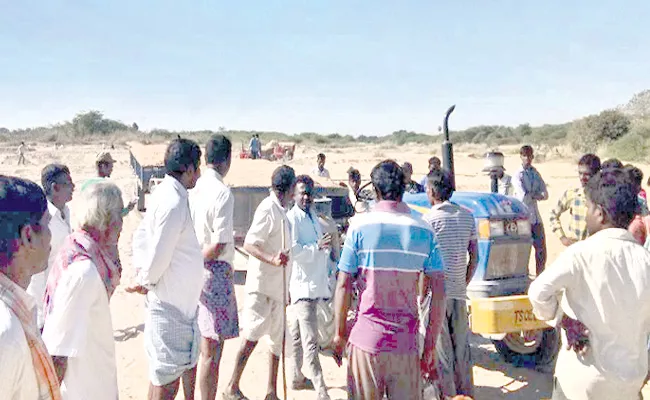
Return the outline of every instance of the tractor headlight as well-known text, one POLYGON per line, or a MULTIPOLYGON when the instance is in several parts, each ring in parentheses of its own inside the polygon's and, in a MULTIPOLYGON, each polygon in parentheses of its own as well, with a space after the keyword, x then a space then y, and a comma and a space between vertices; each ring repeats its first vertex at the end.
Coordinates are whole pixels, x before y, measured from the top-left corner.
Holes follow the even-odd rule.
POLYGON ((517 220, 517 227, 518 235, 523 236, 530 236, 532 235, 531 226, 530 222, 527 220, 517 220))
POLYGON ((489 239, 495 237, 503 236, 505 233, 504 222, 501 220, 496 220, 480 219, 478 226, 478 235, 480 239, 489 239))

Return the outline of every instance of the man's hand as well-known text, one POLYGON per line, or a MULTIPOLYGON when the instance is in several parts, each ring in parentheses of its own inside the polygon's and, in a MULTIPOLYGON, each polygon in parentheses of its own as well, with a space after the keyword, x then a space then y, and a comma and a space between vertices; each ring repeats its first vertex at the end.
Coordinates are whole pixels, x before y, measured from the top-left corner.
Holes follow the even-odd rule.
POLYGON ((424 350, 423 355, 420 362, 422 377, 426 380, 430 382, 436 381, 438 378, 435 355, 435 349, 427 346, 424 350))
POLYGON ((565 315, 562 319, 560 326, 566 331, 567 337, 567 341, 566 348, 573 350, 579 355, 584 356, 588 350, 590 345, 589 340, 589 329, 584 324, 565 315))
POLYGON ((283 267, 287 265, 289 258, 288 252, 284 252, 280 251, 271 259, 271 264, 278 267, 283 267))
POLYGON ((144 295, 145 295, 148 293, 148 289, 141 285, 136 285, 128 287, 124 290, 128 293, 138 293, 144 295))
POLYGON ((565 236, 564 236, 560 239, 562 244, 566 247, 568 247, 573 244, 577 242, 577 240, 569 238, 565 236))
POLYGON ((128 204, 126 208, 130 211, 129 212, 133 210, 137 204, 138 200, 137 196, 135 199, 131 200, 128 204))
POLYGON ((332 240, 332 237, 330 233, 326 233, 323 237, 318 240, 318 249, 321 250, 326 250, 330 248, 332 240))
POLYGON ((342 364, 343 355, 346 343, 346 339, 341 336, 337 334, 333 338, 331 347, 334 354, 334 358, 339 368, 342 364))

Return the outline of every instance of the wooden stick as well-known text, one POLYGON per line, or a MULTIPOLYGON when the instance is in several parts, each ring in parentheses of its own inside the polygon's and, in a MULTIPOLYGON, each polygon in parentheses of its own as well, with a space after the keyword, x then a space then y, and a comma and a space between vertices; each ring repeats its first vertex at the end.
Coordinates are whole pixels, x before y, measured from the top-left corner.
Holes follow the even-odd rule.
MULTIPOLYGON (((283 290, 283 296, 282 300, 283 304, 283 331, 281 352, 282 364, 282 378, 284 398, 286 400, 288 399, 287 389, 286 370, 286 356, 285 352, 286 340, 286 307, 287 309, 286 300, 287 297, 286 292, 286 265, 282 266, 283 290)), ((286 222, 284 217, 281 222, 281 227, 282 229, 281 234, 282 248, 282 252, 286 251, 286 239, 285 230, 286 222)))

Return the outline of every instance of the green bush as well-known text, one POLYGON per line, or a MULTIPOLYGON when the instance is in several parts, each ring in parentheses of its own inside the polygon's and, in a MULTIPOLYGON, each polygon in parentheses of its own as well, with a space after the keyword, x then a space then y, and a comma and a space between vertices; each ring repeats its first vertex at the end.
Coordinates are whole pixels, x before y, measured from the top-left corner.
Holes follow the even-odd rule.
POLYGON ((631 133, 618 140, 610 143, 607 147, 607 152, 608 156, 628 161, 645 161, 648 157, 648 151, 650 150, 650 146, 648 146, 648 140, 636 133, 631 133))

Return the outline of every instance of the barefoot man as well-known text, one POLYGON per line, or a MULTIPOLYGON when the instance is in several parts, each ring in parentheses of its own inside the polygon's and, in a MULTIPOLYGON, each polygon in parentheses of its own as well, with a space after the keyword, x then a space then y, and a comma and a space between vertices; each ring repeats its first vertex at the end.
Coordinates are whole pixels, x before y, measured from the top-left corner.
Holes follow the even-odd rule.
POLYGON ((240 380, 250 356, 262 336, 267 336, 270 344, 268 385, 265 400, 277 400, 277 375, 284 334, 284 308, 288 299, 283 297, 283 291, 288 292, 287 288, 283 288, 283 273, 286 273, 286 285, 288 285, 290 268, 286 268, 289 260, 289 250, 283 248, 282 237, 284 235, 287 248, 291 245, 290 229, 285 210, 293 197, 296 177, 294 170, 288 166, 284 165, 277 168, 272 174, 272 186, 270 195, 260 203, 256 211, 250 228, 245 238, 244 249, 250 254, 246 284, 246 297, 242 314, 243 335, 244 339, 236 359, 235 368, 230 382, 223 396, 223 400, 246 400, 240 389, 240 380))
POLYGON ((228 138, 219 134, 211 137, 206 145, 205 152, 206 168, 196 185, 190 192, 190 206, 197 236, 203 248, 205 280, 199 303, 198 322, 202 338, 199 377, 202 400, 215 400, 217 393, 220 361, 225 340, 239 336, 239 326, 233 278, 234 243, 233 228, 234 197, 229 188, 224 184, 223 179, 229 172, 231 164, 232 143, 228 138))
POLYGON ((176 139, 170 143, 166 151, 164 162, 167 174, 153 194, 146 214, 133 237, 133 260, 138 272, 138 286, 128 290, 147 294, 144 337, 149 366, 150 385, 148 398, 152 400, 173 400, 179 390, 180 378, 183 377, 183 390, 186 399, 194 399, 194 390, 199 350, 200 337, 197 321, 197 310, 204 279, 203 270, 204 260, 201 246, 198 241, 191 216, 188 199, 188 190, 194 187, 200 174, 200 162, 201 150, 195 142, 187 139, 176 139))

